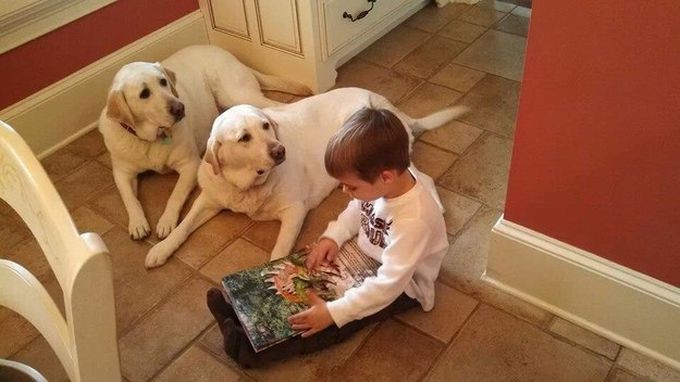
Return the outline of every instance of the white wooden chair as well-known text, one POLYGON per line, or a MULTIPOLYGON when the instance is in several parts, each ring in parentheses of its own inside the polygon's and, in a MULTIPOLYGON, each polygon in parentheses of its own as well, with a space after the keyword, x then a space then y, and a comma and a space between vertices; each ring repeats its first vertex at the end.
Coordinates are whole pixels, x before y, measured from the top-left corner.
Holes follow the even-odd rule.
POLYGON ((111 259, 108 250, 98 234, 91 233, 79 234, 64 204, 44 170, 23 139, 8 125, 0 121, 0 196, 20 215, 32 232, 43 251, 63 291, 66 318, 62 315, 54 301, 36 278, 27 270, 17 263, 0 258, 0 304, 20 314, 35 326, 51 346, 73 382, 106 381, 121 381, 116 331, 111 259))

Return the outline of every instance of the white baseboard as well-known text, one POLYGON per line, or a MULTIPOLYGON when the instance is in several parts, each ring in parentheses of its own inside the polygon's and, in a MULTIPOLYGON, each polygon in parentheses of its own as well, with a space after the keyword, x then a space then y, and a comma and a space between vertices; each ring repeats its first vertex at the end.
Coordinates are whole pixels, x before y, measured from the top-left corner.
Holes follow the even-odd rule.
POLYGON ((484 280, 505 291, 624 346, 649 356, 680 370, 680 292, 680 288, 675 287, 509 221, 501 217, 492 230, 490 253, 484 280))
POLYGON ((68 76, 0 112, 0 119, 12 126, 23 138, 40 159, 45 157, 96 127, 96 122, 105 102, 107 92, 113 77, 119 68, 126 63, 134 61, 160 61, 185 46, 197 44, 208 44, 208 38, 201 10, 197 10, 68 76))

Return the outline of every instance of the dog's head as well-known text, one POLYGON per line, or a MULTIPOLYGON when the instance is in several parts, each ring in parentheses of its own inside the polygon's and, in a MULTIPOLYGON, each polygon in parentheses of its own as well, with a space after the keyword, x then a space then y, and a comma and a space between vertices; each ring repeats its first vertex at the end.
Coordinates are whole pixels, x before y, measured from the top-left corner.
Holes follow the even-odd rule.
POLYGON ((245 190, 263 183, 267 180, 271 169, 285 161, 285 148, 277 138, 278 125, 263 111, 253 106, 247 105, 239 105, 231 108, 220 115, 214 122, 211 135, 208 141, 204 160, 211 164, 214 174, 222 176, 241 190, 245 190))
POLYGON ((175 86, 176 79, 175 74, 158 63, 135 62, 123 66, 115 76, 108 95, 107 108, 107 117, 133 129, 139 138, 149 141, 154 141, 165 133, 169 134, 172 126, 185 116, 184 105, 179 99, 175 86))

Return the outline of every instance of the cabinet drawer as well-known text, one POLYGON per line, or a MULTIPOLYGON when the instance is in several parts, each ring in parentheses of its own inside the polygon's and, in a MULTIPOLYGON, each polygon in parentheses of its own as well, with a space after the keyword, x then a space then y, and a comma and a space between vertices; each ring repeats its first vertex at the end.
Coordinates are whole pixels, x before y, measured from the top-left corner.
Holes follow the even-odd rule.
POLYGON ((323 34, 322 43, 323 53, 326 58, 332 55, 363 35, 369 31, 383 20, 388 18, 400 8, 412 0, 376 0, 371 11, 363 18, 354 22, 347 18, 343 18, 344 11, 355 17, 361 12, 370 8, 371 3, 366 0, 322 0, 319 7, 321 27, 323 34))

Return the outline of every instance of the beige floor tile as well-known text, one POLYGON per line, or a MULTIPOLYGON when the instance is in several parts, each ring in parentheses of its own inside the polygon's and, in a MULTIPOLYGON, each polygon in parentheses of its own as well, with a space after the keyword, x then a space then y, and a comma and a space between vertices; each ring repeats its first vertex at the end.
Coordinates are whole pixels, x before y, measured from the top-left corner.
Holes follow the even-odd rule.
POLYGON ((416 141, 413 146, 413 150, 411 157, 413 164, 421 171, 436 180, 455 162, 458 157, 457 155, 424 143, 416 141))
POLYGON ((471 43, 484 33, 488 29, 485 27, 460 20, 453 20, 441 30, 438 33, 438 35, 451 39, 467 43, 471 43))
POLYGON ((335 88, 348 87, 358 87, 368 89, 384 96, 393 103, 396 103, 419 84, 421 80, 395 72, 391 70, 357 59, 353 59, 338 68, 338 74, 335 88))
POLYGON ((576 343, 607 357, 608 358, 614 360, 618 353, 620 347, 619 345, 588 330, 557 317, 550 326, 549 330, 576 343))
POLYGON ((401 24, 364 50, 357 55, 365 60, 378 65, 390 68, 395 64, 420 45, 431 36, 430 34, 401 24))
POLYGON ((460 92, 426 82, 419 87, 403 101, 398 104, 401 111, 414 118, 419 118, 424 117, 432 113, 452 105, 458 101, 462 95, 460 92))
POLYGON ((443 347, 441 343, 393 320, 389 320, 379 325, 377 329, 361 347, 345 364, 335 375, 342 375, 344 380, 353 381, 418 381, 423 377, 443 347))
POLYGON ((500 77, 491 75, 486 75, 461 99, 459 103, 470 108, 470 112, 460 118, 461 121, 499 134, 508 137, 513 137, 519 98, 520 83, 500 77))
POLYGON ((150 246, 144 242, 130 240, 127 232, 119 228, 114 228, 102 236, 111 254, 113 266, 114 288, 118 334, 126 330, 136 320, 149 310, 173 290, 184 280, 190 276, 192 270, 183 263, 172 258, 162 267, 148 271, 144 266, 144 260, 150 246))
POLYGON ((504 17, 506 13, 498 11, 492 8, 486 7, 479 7, 475 6, 466 11, 459 19, 466 22, 479 25, 485 27, 489 27, 504 17))
POLYGON ((88 159, 64 149, 57 151, 41 161, 41 164, 52 182, 55 182, 63 178, 88 161, 88 159))
POLYGON ((280 230, 280 221, 257 221, 243 234, 243 238, 269 253, 271 253, 276 242, 277 236, 280 230))
POLYGON ((110 169, 112 169, 112 164, 110 155, 108 152, 104 152, 97 157, 97 161, 106 167, 110 169))
POLYGON ((467 44, 442 37, 435 36, 430 39, 407 55, 406 57, 394 66, 394 70, 400 73, 420 78, 426 79, 433 75, 438 69, 449 62, 466 48, 467 44))
POLYGON ((485 272, 489 247, 491 229, 500 217, 502 212, 487 207, 483 205, 452 242, 449 250, 443 261, 439 277, 440 281, 463 292, 468 294, 477 299, 498 307, 517 316, 541 326, 546 325, 552 317, 548 312, 501 291, 481 280, 481 276, 485 272))
POLYGON ((370 334, 375 326, 371 326, 362 330, 354 335, 349 339, 341 343, 318 352, 306 355, 293 355, 290 359, 281 361, 256 369, 252 369, 246 370, 246 373, 254 378, 258 381, 269 382, 307 382, 328 381, 337 380, 339 375, 344 380, 350 381, 354 379, 346 379, 343 372, 338 370, 341 366, 351 355, 356 353, 357 348, 364 342, 366 337, 370 334))
POLYGON ((486 133, 464 154, 452 165, 440 179, 438 183, 446 188, 481 201, 490 206, 497 209, 504 209, 511 151, 512 140, 486 133))
POLYGON ((560 341, 533 326, 492 307, 484 305, 477 310, 434 367, 425 381, 453 380, 509 381, 603 381, 612 364, 604 358, 596 356, 572 345, 560 341))
POLYGON ((452 121, 447 124, 434 130, 426 132, 419 137, 419 140, 449 151, 459 154, 461 154, 475 141, 481 136, 483 130, 465 123, 457 121, 452 121))
POLYGON ((513 80, 518 81, 522 80, 525 47, 527 38, 507 33, 494 30, 489 30, 455 58, 453 62, 459 64, 488 73, 493 74, 513 80))
POLYGON ((57 356, 44 338, 40 336, 33 341, 10 359, 30 366, 40 372, 49 382, 60 382, 69 380, 68 376, 57 356))
POLYGON ((235 382, 240 380, 240 374, 230 368, 226 365, 218 361, 212 356, 196 346, 192 346, 157 377, 154 382, 178 382, 182 381, 201 382, 210 382, 214 381, 229 382, 235 382))
POLYGON ((494 27, 495 30, 497 30, 525 37, 527 37, 528 33, 529 25, 529 18, 520 16, 514 14, 510 14, 497 23, 494 27))
POLYGON ((641 377, 629 372, 622 369, 617 368, 611 372, 605 382, 650 382, 650 379, 641 377))
POLYGON ((521 6, 518 6, 512 10, 511 14, 513 14, 521 17, 530 18, 532 13, 532 9, 530 8, 525 7, 521 6))
POLYGON ((480 0, 475 6, 494 9, 498 11, 505 12, 509 12, 513 10, 516 6, 512 3, 495 0, 480 0))
POLYGON ((71 213, 71 216, 77 228, 80 233, 92 232, 99 234, 101 236, 115 226, 110 222, 87 206, 81 206, 71 213))
POLYGON ((85 204, 89 199, 99 191, 113 184, 113 177, 111 171, 96 161, 91 161, 82 166, 72 173, 55 183, 56 188, 68 209, 73 210, 78 207, 85 204))
POLYGON ((193 268, 198 269, 221 251, 226 245, 234 240, 243 233, 252 222, 246 215, 236 213, 229 211, 223 211, 221 212, 191 234, 185 243, 176 251, 175 256, 193 268))
POLYGON ((405 25, 433 33, 439 30, 452 20, 458 18, 466 11, 470 9, 470 5, 458 3, 450 4, 442 8, 438 8, 433 2, 421 10, 405 21, 405 25))
POLYGON ((454 235, 471 219, 481 206, 481 203, 478 202, 465 197, 459 194, 452 192, 441 187, 437 187, 437 191, 446 211, 444 217, 447 227, 447 231, 450 235, 454 235))
POLYGON ((107 220, 123 228, 127 231, 128 223, 128 216, 118 190, 115 185, 113 185, 104 189, 98 193, 88 202, 87 207, 107 220))
POLYGON ((415 308, 408 311, 397 316, 400 321, 404 322, 445 343, 449 342, 478 304, 476 300, 460 292, 441 283, 436 283, 435 304, 433 311, 425 312, 419 308, 415 308))
MULTIPOLYGON (((289 359, 277 362, 255 369, 245 371, 259 381, 292 382, 311 382, 331 380, 338 375, 335 371, 350 357, 374 328, 373 325, 360 331, 344 342, 330 347, 322 351, 306 355, 292 355, 289 359)), ((233 368, 238 368, 235 362, 226 355, 223 349, 223 338, 218 328, 215 324, 199 341, 200 346, 214 355, 233 368)))
POLYGON ((97 129, 95 129, 77 139, 73 142, 67 145, 65 149, 84 157, 94 159, 106 151, 106 147, 104 143, 103 138, 97 129))
POLYGON ((157 223, 165 209, 167 202, 178 179, 178 174, 173 172, 166 174, 160 174, 151 172, 147 172, 139 176, 139 185, 138 198, 143 208, 147 219, 151 227, 152 232, 151 237, 157 242, 156 231, 157 223))
POLYGON ((13 210, 9 210, 6 215, 0 215, 0 253, 5 253, 20 243, 28 239, 33 237, 31 232, 18 214, 13 210))
POLYGON ((119 341, 121 365, 124 376, 133 382, 146 381, 160 370, 167 364, 186 346, 214 321, 205 303, 205 293, 212 285, 205 281, 198 279, 191 279, 180 290, 166 301, 157 309, 139 323, 119 341))
POLYGON ((675 382, 680 381, 680 371, 674 369, 646 356, 626 348, 623 348, 620 353, 616 363, 622 367, 640 375, 641 376, 657 382, 675 382))
POLYGON ((211 279, 215 284, 220 285, 223 277, 229 274, 264 264, 269 261, 270 257, 269 253, 245 240, 239 238, 223 250, 209 262, 201 268, 200 272, 211 279))
POLYGON ((0 307, 0 338, 3 338, 0 342, 0 358, 5 359, 14 354, 39 336, 39 332, 27 321, 20 315, 4 307, 0 307))
POLYGON ((466 67, 454 64, 449 64, 433 76, 429 81, 433 83, 451 88, 464 93, 471 89, 471 88, 485 76, 484 72, 477 71, 466 67))

